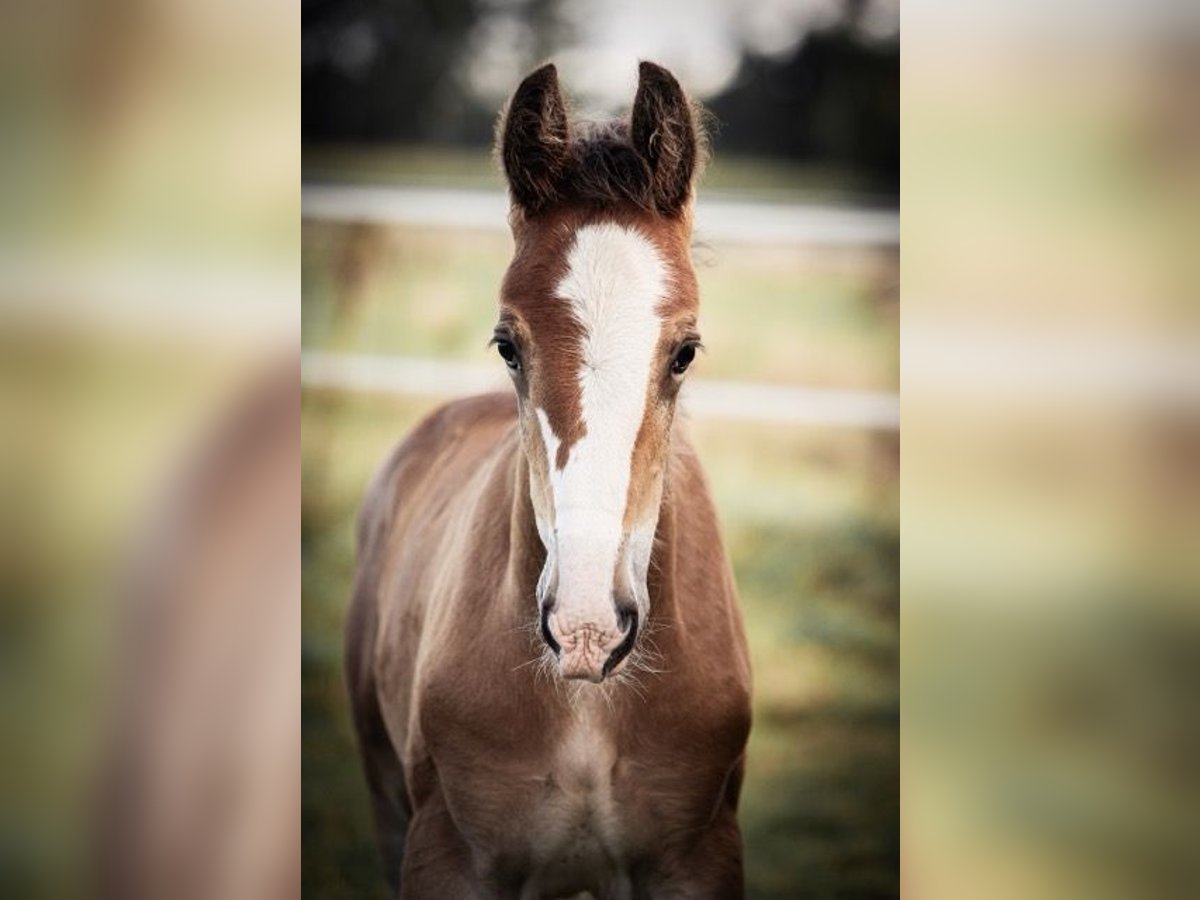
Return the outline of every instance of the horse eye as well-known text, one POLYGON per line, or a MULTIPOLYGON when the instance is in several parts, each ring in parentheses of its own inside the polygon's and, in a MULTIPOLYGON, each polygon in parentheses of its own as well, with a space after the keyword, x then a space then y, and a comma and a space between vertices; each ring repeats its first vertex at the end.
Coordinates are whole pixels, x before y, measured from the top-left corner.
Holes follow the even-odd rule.
POLYGON ((508 367, 514 371, 518 370, 520 365, 518 355, 515 347, 512 342, 505 340, 499 340, 496 345, 498 352, 508 367))
POLYGON ((679 376, 685 373, 695 356, 696 346, 693 344, 685 344, 676 354, 672 360, 670 368, 673 375, 679 376))

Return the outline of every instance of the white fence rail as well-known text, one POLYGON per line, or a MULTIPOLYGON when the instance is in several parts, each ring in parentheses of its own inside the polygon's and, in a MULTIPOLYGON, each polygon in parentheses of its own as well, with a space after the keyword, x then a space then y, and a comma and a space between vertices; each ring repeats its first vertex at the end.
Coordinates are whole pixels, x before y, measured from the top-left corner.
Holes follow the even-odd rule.
MULTIPOLYGON (((900 219, 895 211, 812 205, 761 203, 701 197, 696 204, 696 235, 703 240, 737 243, 867 247, 899 245, 900 219)), ((360 222, 418 227, 505 230, 507 226, 508 201, 503 192, 478 189, 458 189, 421 187, 342 186, 307 184, 302 189, 302 214, 305 219, 340 222, 360 222)))

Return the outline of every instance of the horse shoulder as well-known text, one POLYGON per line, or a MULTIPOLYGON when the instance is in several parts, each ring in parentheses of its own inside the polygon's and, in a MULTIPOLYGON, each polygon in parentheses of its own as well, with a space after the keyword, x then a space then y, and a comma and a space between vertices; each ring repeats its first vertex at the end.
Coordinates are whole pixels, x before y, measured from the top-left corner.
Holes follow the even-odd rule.
POLYGON ((493 394, 453 401, 431 412, 399 443, 371 481, 359 518, 356 586, 347 622, 347 668, 352 694, 359 686, 380 692, 380 702, 397 746, 404 746, 420 648, 427 629, 429 593, 437 587, 436 553, 462 500, 462 485, 495 449, 515 420, 515 400, 507 394, 493 394))
POLYGON ((739 756, 749 733, 752 688, 749 656, 740 603, 710 489, 700 461, 685 434, 677 433, 674 443, 668 495, 676 555, 673 589, 678 597, 686 598, 685 621, 689 691, 681 692, 690 715, 711 735, 711 740, 727 754, 739 756))
POLYGON ((707 479, 697 455, 686 436, 677 442, 672 461, 669 501, 672 505, 671 515, 675 521, 677 564, 676 568, 677 590, 685 592, 685 596, 702 597, 703 601, 690 604, 693 608, 705 610, 702 633, 708 633, 719 645, 712 648, 715 655, 733 662, 735 675, 749 687, 750 675, 749 658, 740 603, 730 560, 707 479))

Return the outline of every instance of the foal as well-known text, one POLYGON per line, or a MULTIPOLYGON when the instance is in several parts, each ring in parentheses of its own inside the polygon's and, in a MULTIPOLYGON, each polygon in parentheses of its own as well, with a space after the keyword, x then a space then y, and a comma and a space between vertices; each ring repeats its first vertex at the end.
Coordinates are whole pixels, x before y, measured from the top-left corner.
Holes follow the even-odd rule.
POLYGON ((742 896, 741 839, 735 816, 750 721, 750 676, 740 611, 708 490, 695 454, 673 419, 678 391, 699 344, 697 285, 690 258, 692 186, 703 147, 695 113, 672 74, 643 62, 630 120, 599 125, 570 123, 551 64, 522 82, 500 123, 498 152, 510 187, 515 254, 502 285, 494 343, 510 373, 514 391, 451 403, 424 420, 396 450, 372 484, 360 520, 358 573, 347 625, 347 679, 388 877, 401 898, 565 897, 586 891, 598 898, 734 898, 742 896))

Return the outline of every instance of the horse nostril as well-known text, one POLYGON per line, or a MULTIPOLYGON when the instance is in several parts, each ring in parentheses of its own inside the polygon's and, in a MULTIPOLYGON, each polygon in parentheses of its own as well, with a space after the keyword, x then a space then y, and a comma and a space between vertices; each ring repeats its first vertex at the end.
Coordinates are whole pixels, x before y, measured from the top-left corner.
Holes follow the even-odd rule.
POLYGON ((557 657, 561 652, 561 647, 552 634, 549 626, 548 619, 551 609, 552 604, 548 603, 543 605, 541 609, 540 626, 540 632, 543 639, 557 657))
POLYGON ((606 676, 630 653, 636 640, 638 629, 638 614, 636 608, 627 608, 623 607, 618 610, 618 619, 626 633, 620 644, 610 655, 603 667, 602 674, 606 676))
POLYGON ((628 632, 636 614, 636 608, 622 605, 617 607, 617 617, 619 629, 623 633, 628 632))

